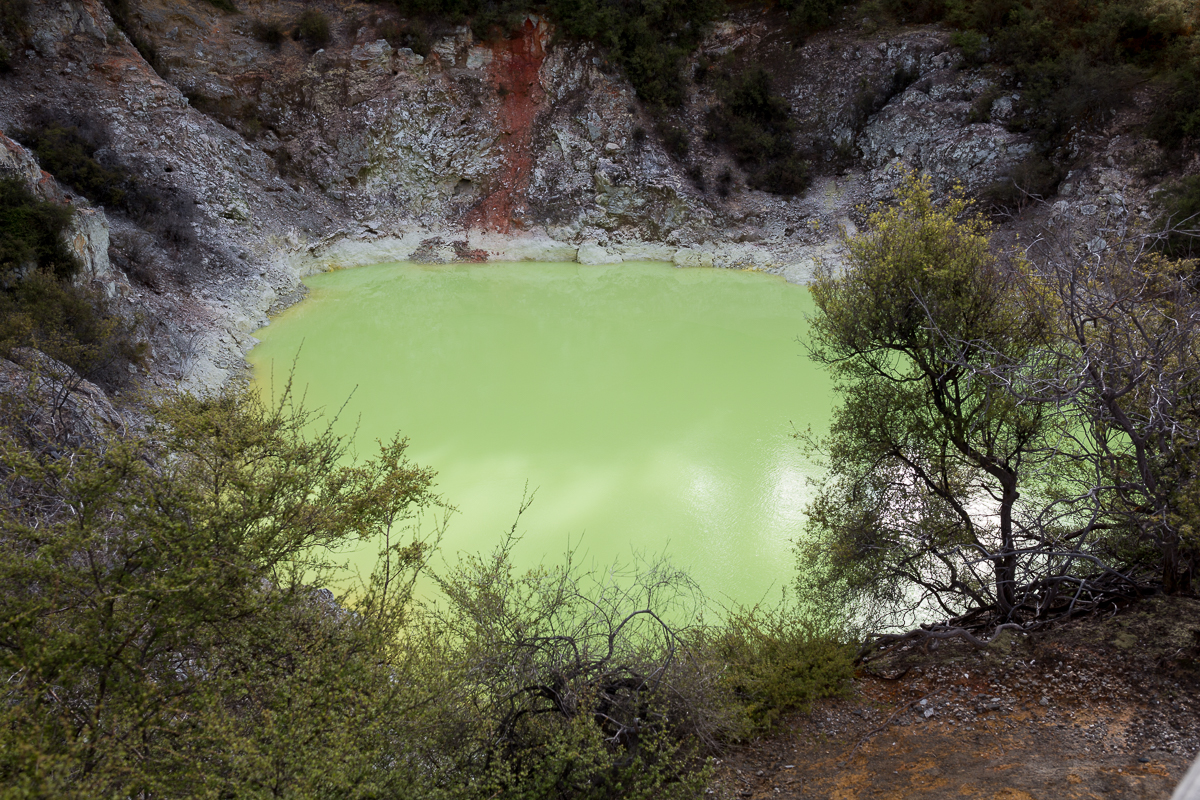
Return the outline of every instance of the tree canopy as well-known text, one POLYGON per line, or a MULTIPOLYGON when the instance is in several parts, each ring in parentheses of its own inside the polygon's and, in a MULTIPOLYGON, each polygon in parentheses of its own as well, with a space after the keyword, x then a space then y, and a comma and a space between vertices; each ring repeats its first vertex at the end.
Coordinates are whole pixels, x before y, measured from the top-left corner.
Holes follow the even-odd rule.
POLYGON ((801 551, 801 584, 808 597, 855 608, 867 628, 945 619, 947 629, 968 622, 1027 626, 1164 585, 1177 589, 1194 560, 1194 547, 1163 528, 1169 490, 1157 488, 1161 470, 1177 476, 1171 486, 1189 485, 1171 465, 1191 451, 1191 435, 1172 439, 1160 427, 1156 438, 1141 426, 1169 415, 1179 433, 1186 418, 1182 394, 1194 395, 1190 377, 1170 378, 1192 361, 1195 322, 1171 325, 1194 315, 1197 304, 1164 260, 1143 249, 1120 260, 1115 245, 1098 263, 1075 251, 1058 261, 995 251, 987 223, 960 197, 935 204, 926 180, 913 176, 900 188, 898 205, 870 215, 865 233, 848 239, 845 270, 822 269, 811 288, 819 311, 812 323, 811 357, 831 368, 842 398, 827 438, 815 444, 830 468, 810 509, 801 551), (1174 386, 1171 404, 1152 399, 1164 381, 1174 386))

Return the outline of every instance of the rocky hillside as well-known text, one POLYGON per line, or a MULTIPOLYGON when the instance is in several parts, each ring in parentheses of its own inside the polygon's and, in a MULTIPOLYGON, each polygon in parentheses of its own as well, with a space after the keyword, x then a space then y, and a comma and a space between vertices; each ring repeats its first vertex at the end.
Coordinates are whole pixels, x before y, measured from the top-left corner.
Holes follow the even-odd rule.
MULTIPOLYGON (((939 188, 987 194, 1028 163, 1036 142, 1004 125, 1021 98, 1020 90, 1003 89, 996 69, 966 61, 948 31, 935 27, 880 27, 849 7, 840 26, 800 41, 779 11, 739 11, 717 24, 694 55, 684 104, 668 121, 649 111, 599 48, 563 38, 547 20, 529 15, 511 38, 478 42, 467 26, 421 29, 417 50, 388 43, 410 25, 387 6, 353 2, 304 3, 288 0, 239 3, 235 14, 202 0, 65 0, 31 5, 24 48, 10 54, 11 71, 0 78, 0 125, 6 133, 3 169, 80 209, 76 250, 87 254, 88 276, 147 323, 150 380, 197 389, 219 385, 235 372, 269 314, 301 296, 300 277, 318 270, 390 260, 576 260, 585 264, 637 259, 767 270, 804 282, 818 260, 836 257, 841 229, 853 230, 861 204, 886 201, 905 170, 928 171, 939 188), (789 108, 792 145, 811 163, 809 187, 792 197, 751 189, 744 164, 708 131, 720 85, 713 73, 760 65, 789 108), (126 171, 169 202, 150 216, 96 208, 37 170, 17 134, 46 118, 77 127, 92 137, 97 161, 126 171), (323 45, 288 35, 306 8, 319 8, 331 24, 323 45)), ((1150 198, 1167 178, 1160 149, 1137 134, 1154 97, 1147 92, 1102 125, 1072 131, 1066 173, 1048 202, 1023 204, 1008 227, 1069 221, 1078 240, 1092 241, 1098 230, 1155 218, 1150 198)))

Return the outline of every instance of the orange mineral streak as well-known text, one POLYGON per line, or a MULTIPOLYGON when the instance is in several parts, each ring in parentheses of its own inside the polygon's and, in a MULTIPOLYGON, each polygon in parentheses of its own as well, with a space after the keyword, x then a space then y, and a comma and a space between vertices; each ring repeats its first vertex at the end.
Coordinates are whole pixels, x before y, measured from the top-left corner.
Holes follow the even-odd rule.
POLYGON ((532 147, 534 123, 546 95, 540 81, 540 70, 544 60, 548 31, 546 24, 528 17, 516 38, 496 42, 492 46, 493 58, 488 67, 488 77, 502 101, 496 121, 500 134, 496 142, 502 157, 502 165, 489 182, 487 194, 468 213, 465 220, 469 227, 506 233, 522 226, 521 218, 525 212, 526 194, 533 166, 532 147))

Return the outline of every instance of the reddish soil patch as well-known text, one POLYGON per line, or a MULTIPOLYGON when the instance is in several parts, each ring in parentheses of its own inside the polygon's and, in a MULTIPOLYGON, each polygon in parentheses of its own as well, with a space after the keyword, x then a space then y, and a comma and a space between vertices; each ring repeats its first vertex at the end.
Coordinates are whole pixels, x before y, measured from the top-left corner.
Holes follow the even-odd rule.
POLYGON ((520 228, 520 218, 524 213, 527 189, 533 164, 531 149, 534 125, 544 97, 539 74, 544 59, 547 30, 545 24, 527 17, 517 38, 497 42, 492 45, 493 59, 488 68, 488 76, 501 99, 501 107, 497 116, 503 165, 492 179, 494 183, 484 197, 468 214, 465 220, 468 226, 509 233, 515 225, 520 228))
POLYGON ((1004 798, 1008 800, 1086 798, 1168 798, 1200 747, 1200 668, 1200 600, 1158 598, 1124 611, 1114 619, 1077 621, 1045 634, 1011 639, 983 652, 956 643, 929 654, 914 648, 887 655, 861 670, 850 699, 822 702, 811 714, 792 717, 781 731, 733 750, 720 760, 713 788, 716 798, 1004 798))

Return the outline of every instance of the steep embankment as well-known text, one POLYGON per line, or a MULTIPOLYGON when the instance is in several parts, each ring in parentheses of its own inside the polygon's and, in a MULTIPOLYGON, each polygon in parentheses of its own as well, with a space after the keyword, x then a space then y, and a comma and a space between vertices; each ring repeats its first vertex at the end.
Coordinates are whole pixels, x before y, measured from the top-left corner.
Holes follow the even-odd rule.
MULTIPOLYGON (((946 32, 935 28, 843 28, 796 41, 775 14, 744 11, 717 25, 691 61, 695 65, 764 65, 791 112, 795 147, 812 162, 812 186, 793 198, 756 191, 726 147, 705 134, 718 89, 698 71, 674 120, 687 142, 664 146, 654 117, 595 47, 559 38, 548 21, 529 17, 510 39, 481 44, 465 26, 431 31, 426 56, 386 41, 407 23, 384 6, 347 2, 321 6, 332 23, 330 40, 320 50, 285 35, 307 4, 292 0, 256 3, 233 15, 200 0, 132 2, 123 20, 167 79, 142 58, 100 0, 33 5, 27 47, 16 53, 0 94, 0 126, 10 132, 49 114, 92 130, 101 140, 97 158, 122 166, 175 202, 158 214, 166 223, 97 211, 91 248, 119 266, 98 278, 148 321, 153 379, 199 389, 226 381, 269 313, 299 297, 299 276, 316 270, 392 259, 457 260, 551 259, 598 263, 648 257, 688 265, 759 268, 804 281, 817 261, 837 252, 839 228, 853 229, 857 205, 887 199, 904 169, 925 170, 942 190, 956 184, 976 192, 1003 178, 1033 150, 1033 141, 1003 125, 1015 102, 988 70, 968 66, 946 32)), ((1098 225, 1122 226, 1148 212, 1154 181, 1142 177, 1157 148, 1131 135, 1140 110, 1136 105, 1103 129, 1074 134, 1076 162, 1054 203, 1025 213, 1028 221, 1070 221, 1085 242, 1098 225)))

